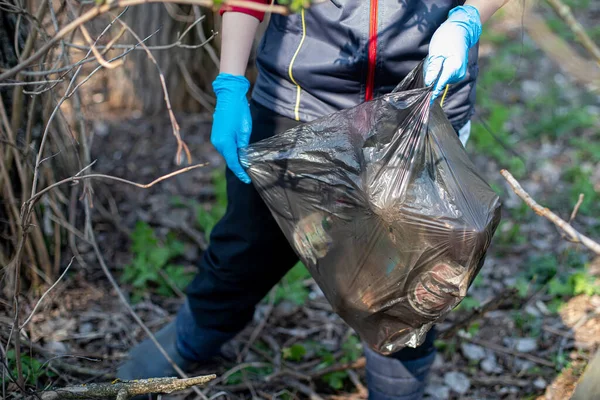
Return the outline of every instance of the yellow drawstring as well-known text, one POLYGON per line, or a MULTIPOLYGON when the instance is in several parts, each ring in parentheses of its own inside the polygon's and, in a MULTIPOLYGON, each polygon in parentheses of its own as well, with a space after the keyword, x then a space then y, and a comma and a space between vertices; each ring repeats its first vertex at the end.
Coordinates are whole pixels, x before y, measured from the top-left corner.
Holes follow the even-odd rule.
POLYGON ((293 75, 293 69, 294 63, 296 59, 306 37, 305 9, 303 7, 301 11, 302 34, 300 42, 291 60, 288 70, 289 77, 293 84, 296 85, 297 90, 296 93, 296 101, 294 111, 296 121, 300 120, 299 112, 300 106, 301 87, 295 79, 293 75))
POLYGON ((448 91, 449 85, 446 85, 444 92, 441 99, 440 105, 443 106, 446 95, 448 91))

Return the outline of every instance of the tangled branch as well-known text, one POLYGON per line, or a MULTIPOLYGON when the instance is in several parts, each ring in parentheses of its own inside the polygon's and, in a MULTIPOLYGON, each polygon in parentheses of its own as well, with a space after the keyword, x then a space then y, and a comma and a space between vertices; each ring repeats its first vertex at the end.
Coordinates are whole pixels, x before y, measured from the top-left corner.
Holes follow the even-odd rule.
MULTIPOLYGON (((166 3, 177 3, 207 7, 213 7, 215 3, 211 0, 113 0, 100 6, 94 7, 65 26, 61 29, 47 42, 37 51, 14 67, 7 70, 0 74, 0 82, 13 76, 29 66, 34 62, 38 60, 45 54, 55 45, 65 38, 69 34, 84 24, 92 20, 117 8, 157 2, 166 3)), ((241 6, 250 9, 286 15, 290 13, 287 7, 276 5, 264 5, 257 3, 240 0, 224 0, 222 4, 233 6, 241 6)))

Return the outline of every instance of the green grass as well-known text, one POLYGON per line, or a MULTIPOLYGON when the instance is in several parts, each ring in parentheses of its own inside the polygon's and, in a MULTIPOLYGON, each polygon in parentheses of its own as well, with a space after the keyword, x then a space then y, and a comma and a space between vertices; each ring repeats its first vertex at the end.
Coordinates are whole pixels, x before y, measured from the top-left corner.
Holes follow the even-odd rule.
POLYGON ((576 162, 585 162, 600 163, 600 131, 597 134, 590 137, 586 137, 574 136, 569 138, 569 145, 577 150, 577 158, 576 162))
POLYGON ((242 383, 244 380, 244 374, 246 374, 247 378, 252 380, 257 378, 264 377, 271 374, 274 370, 272 366, 257 367, 249 366, 240 370, 239 370, 228 376, 224 383, 227 385, 234 385, 242 383))
POLYGON ((480 306, 480 302, 476 299, 472 297, 468 296, 466 296, 459 304, 455 309, 456 310, 472 311, 474 309, 480 306))
MULTIPOLYGON (((600 194, 594 186, 592 178, 592 172, 584 169, 579 166, 575 166, 566 170, 561 179, 572 184, 569 193, 569 198, 574 200, 577 199, 580 193, 584 193, 584 199, 579 209, 580 214, 588 216, 595 216, 600 214, 600 194)), ((575 201, 573 201, 574 206, 575 201)))
POLYGON ((226 211, 227 205, 227 192, 226 187, 225 172, 222 168, 214 171, 212 175, 212 182, 215 192, 215 201, 208 208, 196 202, 193 203, 196 214, 196 223, 203 230, 208 240, 212 230, 218 221, 222 218, 226 211))
POLYGON ((511 248, 516 245, 522 245, 526 243, 527 239, 526 235, 521 232, 521 228, 522 224, 509 219, 505 219, 500 222, 496 235, 494 239, 496 244, 506 248, 511 248))
MULTIPOLYGON (((504 44, 497 48, 494 59, 482 66, 479 74, 477 88, 477 111, 485 123, 484 125, 479 119, 473 119, 470 143, 477 153, 486 155, 495 160, 501 168, 506 168, 518 178, 522 177, 525 171, 525 166, 522 160, 504 147, 514 148, 518 141, 514 134, 506 131, 506 125, 516 111, 513 105, 501 103, 494 98, 494 91, 506 85, 515 78, 516 69, 512 60, 515 54, 520 54, 524 51, 519 46, 504 44)), ((500 45, 506 38, 504 34, 497 35, 492 32, 485 34, 483 39, 500 45)))
MULTIPOLYGON (((320 361, 316 368, 318 371, 340 363, 350 363, 356 361, 362 355, 363 351, 361 343, 359 339, 356 335, 352 334, 341 344, 342 356, 336 359, 334 353, 318 342, 311 340, 304 341, 282 349, 282 355, 284 359, 293 362, 302 362, 308 354, 317 357, 320 361)), ((348 376, 347 371, 337 371, 323 375, 320 379, 333 390, 341 390, 347 382, 348 376)))
MULTIPOLYGON (((362 347, 359 338, 354 335, 350 335, 342 345, 343 354, 338 363, 350 363, 355 361, 362 355, 362 347)), ((344 386, 348 379, 348 375, 347 371, 336 371, 323 375, 322 380, 331 388, 335 390, 341 390, 344 386)), ((335 363, 335 358, 331 352, 323 348, 318 354, 322 360, 318 367, 319 369, 329 367, 335 363)))
POLYGON ((192 275, 186 272, 182 266, 172 263, 172 260, 184 253, 184 244, 178 240, 173 234, 168 234, 165 240, 159 240, 151 226, 145 222, 138 221, 131 235, 131 251, 133 255, 132 263, 126 265, 121 276, 121 282, 132 285, 132 301, 137 302, 148 292, 156 293, 162 296, 173 296, 172 284, 181 290, 191 281, 192 275), (170 283, 166 280, 164 276, 168 276, 170 283))
POLYGON ((528 240, 527 235, 522 232, 522 225, 532 221, 535 217, 533 211, 522 201, 517 207, 503 210, 503 218, 500 223, 496 232, 494 240, 495 244, 501 248, 499 250, 501 254, 506 249, 510 249, 514 247, 526 244, 528 240))
POLYGON ((520 297, 524 298, 543 287, 545 293, 553 298, 547 305, 548 310, 557 313, 569 298, 582 294, 591 295, 600 294, 600 281, 587 271, 587 255, 573 250, 568 250, 559 255, 549 254, 529 258, 515 285, 520 297))
POLYGON ((278 303, 284 300, 289 301, 297 305, 303 305, 309 297, 309 290, 303 283, 312 276, 304 265, 299 261, 284 277, 275 290, 275 302, 278 303))
POLYGON ((446 340, 438 339, 434 340, 434 345, 438 351, 446 357, 451 357, 458 352, 457 339, 455 338, 451 338, 446 340))
POLYGON ((554 140, 578 134, 585 130, 593 129, 597 127, 597 118, 589 108, 583 107, 566 99, 562 95, 563 89, 555 82, 551 80, 545 82, 543 94, 532 99, 527 99, 524 104, 526 113, 535 117, 535 123, 527 124, 527 136, 534 139, 541 138, 554 140))
POLYGON ((543 319, 531 315, 520 310, 516 310, 512 312, 512 318, 515 324, 515 328, 519 331, 518 334, 520 336, 532 337, 536 337, 540 335, 542 331, 542 327, 543 319))
POLYGON ((557 298, 563 297, 570 297, 584 294, 590 296, 600 294, 600 284, 597 279, 585 271, 580 271, 568 276, 557 276, 551 279, 548 284, 548 294, 557 298))
POLYGON ((227 194, 225 173, 225 169, 217 169, 212 172, 211 177, 211 184, 213 185, 215 198, 213 202, 207 203, 201 203, 194 199, 185 199, 178 196, 173 196, 170 201, 172 206, 179 207, 194 209, 196 227, 200 229, 204 234, 207 241, 210 239, 210 235, 215 225, 225 214, 227 207, 227 194))
POLYGON ((282 349, 282 355, 284 359, 294 361, 301 361, 307 353, 306 347, 301 344, 295 344, 290 347, 286 347, 282 349))
MULTIPOLYGON (((23 376, 28 384, 36 386, 42 381, 56 376, 55 373, 46 369, 41 361, 26 354, 21 353, 21 368, 23 376)), ((6 361, 12 377, 16 378, 18 374, 17 369, 16 355, 14 349, 6 351, 6 361)), ((6 380, 8 383, 10 378, 6 376, 6 380)))
MULTIPOLYGON (((568 140, 581 148, 583 158, 598 161, 600 157, 600 146, 588 138, 576 140, 584 132, 597 129, 597 119, 591 110, 577 103, 587 104, 586 100, 565 99, 562 87, 551 79, 544 81, 541 94, 535 98, 519 101, 518 96, 512 100, 498 99, 497 93, 508 90, 509 85, 521 83, 515 79, 518 66, 527 65, 519 60, 531 58, 540 53, 535 47, 520 40, 510 40, 505 34, 488 29, 483 31, 481 41, 494 44, 494 56, 482 62, 477 88, 477 111, 487 126, 481 123, 477 118, 473 119, 472 133, 470 143, 477 153, 486 155, 497 162, 500 168, 506 168, 518 179, 523 178, 526 174, 524 161, 506 148, 518 149, 521 144, 542 140, 555 140, 560 138, 568 140), (522 132, 508 132, 506 128, 508 123, 515 119, 523 119, 525 114, 534 120, 524 126, 522 132)), ((572 0, 573 5, 581 3, 585 0, 572 0)), ((594 28, 600 32, 600 27, 594 28)))

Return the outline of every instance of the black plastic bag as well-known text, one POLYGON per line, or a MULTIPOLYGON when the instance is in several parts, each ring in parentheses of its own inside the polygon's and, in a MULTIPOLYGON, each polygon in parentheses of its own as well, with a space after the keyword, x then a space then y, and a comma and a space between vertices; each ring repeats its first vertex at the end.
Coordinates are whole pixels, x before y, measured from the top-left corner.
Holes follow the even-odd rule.
POLYGON ((479 174, 469 159, 457 135, 437 102, 430 107, 432 88, 423 87, 422 62, 398 87, 393 93, 299 126, 241 150, 242 163, 291 244, 309 270, 335 311, 375 350, 383 354, 395 352, 405 346, 415 347, 422 343, 428 330, 462 300, 481 266, 486 252, 500 219, 500 199, 479 174))

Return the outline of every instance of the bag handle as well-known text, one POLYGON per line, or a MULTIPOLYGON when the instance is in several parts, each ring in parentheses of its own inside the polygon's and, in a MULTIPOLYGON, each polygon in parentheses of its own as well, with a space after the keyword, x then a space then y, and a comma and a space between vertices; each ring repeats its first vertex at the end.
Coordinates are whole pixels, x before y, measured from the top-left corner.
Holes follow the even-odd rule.
POLYGON ((417 65, 394 89, 391 93, 395 93, 403 91, 423 88, 427 87, 429 90, 433 90, 435 84, 440 77, 442 69, 441 68, 437 77, 433 83, 429 86, 425 86, 424 79, 424 67, 425 59, 422 59, 417 65))

